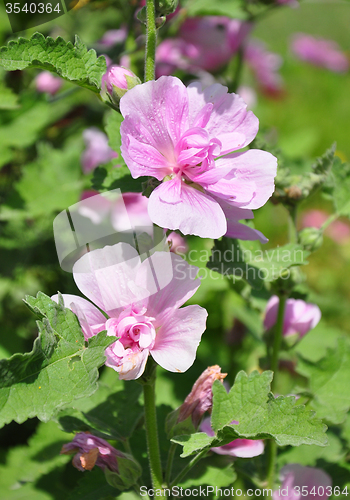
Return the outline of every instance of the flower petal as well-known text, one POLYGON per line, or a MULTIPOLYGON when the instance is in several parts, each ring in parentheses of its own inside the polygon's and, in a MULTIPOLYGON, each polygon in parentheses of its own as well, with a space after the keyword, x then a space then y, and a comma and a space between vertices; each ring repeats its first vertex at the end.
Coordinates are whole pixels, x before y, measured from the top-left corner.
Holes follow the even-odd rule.
POLYGON ((213 185, 209 186, 208 190, 217 196, 224 194, 226 197, 230 194, 234 198, 229 202, 237 206, 242 206, 246 209, 254 209, 262 207, 274 192, 274 179, 277 169, 277 159, 269 153, 264 151, 252 149, 242 153, 237 153, 231 154, 217 160, 215 164, 219 167, 224 167, 228 161, 232 162, 232 170, 224 179, 213 185), (234 200, 236 195, 238 201, 234 200), (230 193, 230 183, 232 191, 230 193))
POLYGON ((112 350, 114 343, 108 348, 107 348, 105 353, 107 358, 106 365, 112 368, 119 373, 119 378, 123 380, 134 380, 140 377, 144 372, 149 353, 148 349, 138 352, 131 352, 131 349, 129 354, 124 356, 122 365, 117 366, 113 354, 112 350))
POLYGON ((247 112, 245 102, 236 94, 227 94, 227 88, 219 84, 214 84, 203 90, 200 82, 196 82, 189 85, 187 89, 189 97, 189 118, 191 127, 201 110, 208 103, 213 103, 213 108, 210 118, 205 128, 208 132, 211 138, 216 138, 220 140, 222 144, 221 154, 225 154, 244 147, 250 143, 255 137, 259 126, 259 122, 256 116, 250 111, 247 112))
POLYGON ((129 282, 133 281, 135 275, 135 271, 141 262, 138 253, 132 246, 125 243, 119 243, 112 246, 107 246, 101 249, 97 249, 86 254, 77 261, 73 267, 73 274, 75 282, 82 293, 110 316, 114 316, 118 314, 118 309, 132 303, 136 298, 129 286, 129 282))
POLYGON ((149 199, 148 212, 152 221, 161 227, 165 227, 173 230, 178 229, 184 234, 193 234, 205 238, 218 238, 224 235, 227 230, 227 225, 225 216, 219 204, 213 198, 182 182, 181 189, 181 198, 180 202, 175 201, 166 202, 167 196, 169 192, 168 181, 157 187, 152 193, 149 199))
POLYGON ((206 327, 207 311, 201 307, 196 305, 191 305, 176 311, 159 330, 157 334, 154 347, 151 351, 151 355, 157 363, 165 369, 174 372, 184 372, 192 365, 195 360, 197 348, 200 342, 201 336, 206 327))

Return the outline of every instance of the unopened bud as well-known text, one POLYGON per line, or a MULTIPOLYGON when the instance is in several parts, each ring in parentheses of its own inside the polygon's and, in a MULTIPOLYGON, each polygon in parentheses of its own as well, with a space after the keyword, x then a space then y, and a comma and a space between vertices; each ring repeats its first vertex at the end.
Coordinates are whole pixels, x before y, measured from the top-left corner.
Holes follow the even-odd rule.
POLYGON ((101 96, 104 101, 109 101, 114 104, 119 105, 120 100, 126 92, 137 85, 141 83, 140 79, 130 70, 126 68, 119 66, 114 65, 109 67, 107 71, 102 78, 101 92, 101 96))
POLYGON ((321 247, 323 242, 323 233, 320 229, 313 227, 307 227, 300 231, 298 237, 299 235, 299 242, 306 250, 311 251, 315 251, 321 247))
POLYGON ((178 0, 157 0, 156 3, 156 14, 160 14, 165 16, 175 12, 179 2, 178 0))

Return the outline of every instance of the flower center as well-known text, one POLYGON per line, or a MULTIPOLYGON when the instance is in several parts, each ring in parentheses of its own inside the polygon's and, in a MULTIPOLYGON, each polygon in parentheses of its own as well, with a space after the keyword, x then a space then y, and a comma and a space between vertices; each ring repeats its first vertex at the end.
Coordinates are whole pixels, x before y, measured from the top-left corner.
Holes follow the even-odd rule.
POLYGON ((120 337, 109 349, 111 349, 118 367, 123 364, 123 358, 134 353, 139 353, 146 349, 151 349, 154 345, 156 335, 156 331, 153 324, 154 318, 133 311, 129 308, 125 311, 117 318, 112 318, 108 319, 105 326, 108 335, 120 337))

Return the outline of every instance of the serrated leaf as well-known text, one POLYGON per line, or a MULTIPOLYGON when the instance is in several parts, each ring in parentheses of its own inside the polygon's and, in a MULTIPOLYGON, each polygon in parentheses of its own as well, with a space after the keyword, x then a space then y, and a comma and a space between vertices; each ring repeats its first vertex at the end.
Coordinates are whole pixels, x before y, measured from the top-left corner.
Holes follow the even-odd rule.
POLYGON ((300 357, 297 367, 297 372, 309 378, 309 385, 308 390, 313 396, 309 406, 317 411, 317 415, 334 424, 339 424, 343 422, 347 413, 350 408, 350 394, 348 389, 350 377, 350 346, 346 339, 340 338, 337 347, 328 349, 326 356, 315 363, 304 359, 300 357))
POLYGON ((296 405, 294 396, 275 398, 270 390, 273 373, 265 370, 261 375, 256 371, 248 375, 242 371, 237 376, 234 384, 228 394, 223 385, 215 382, 213 386, 213 405, 211 421, 215 436, 210 438, 205 434, 199 433, 188 436, 177 436, 173 441, 182 444, 184 448, 182 457, 199 452, 204 449, 224 445, 238 438, 255 439, 273 438, 280 446, 289 445, 314 444, 320 446, 326 445, 327 441, 325 434, 326 427, 321 420, 317 419, 313 411, 306 410, 303 405, 296 405), (237 424, 231 424, 232 420, 240 422, 237 424))
POLYGON ((333 201, 335 206, 336 212, 341 216, 346 216, 350 217, 350 203, 349 199, 350 183, 350 163, 342 163, 340 159, 336 157, 332 168, 331 175, 333 183, 332 192, 333 201))
POLYGON ((121 139, 120 128, 123 118, 121 114, 114 110, 108 113, 106 117, 106 123, 105 128, 109 141, 109 145, 112 149, 118 153, 119 157, 114 162, 121 165, 125 165, 123 158, 120 151, 121 143, 121 139))
POLYGON ((223 237, 221 240, 216 240, 212 249, 212 254, 207 264, 208 268, 228 276, 236 276, 241 277, 247 281, 249 285, 256 289, 260 289, 265 281, 271 282, 278 278, 288 274, 288 269, 293 266, 307 264, 306 258, 310 254, 299 245, 289 244, 269 250, 262 250, 259 242, 247 242, 223 237))
POLYGON ((98 369, 105 361, 104 350, 113 342, 113 338, 106 336, 106 332, 102 332, 90 339, 86 348, 83 334, 77 318, 71 311, 56 303, 39 291, 37 298, 27 297, 26 302, 42 319, 37 322, 39 329, 39 337, 35 340, 32 352, 24 354, 16 354, 9 359, 0 361, 0 427, 13 420, 21 424, 26 419, 36 416, 43 421, 47 421, 64 406, 79 398, 93 394, 97 390, 98 369))
POLYGON ((15 41, 10 41, 7 46, 0 48, 0 65, 9 71, 18 70, 22 70, 28 68, 37 68, 50 71, 56 73, 63 78, 82 87, 87 88, 98 94, 101 88, 101 79, 106 70, 106 62, 103 56, 97 58, 95 50, 88 51, 86 47, 81 41, 78 36, 76 36, 74 45, 60 37, 54 39, 50 37, 45 38, 41 33, 35 33, 29 40, 20 37, 15 41))

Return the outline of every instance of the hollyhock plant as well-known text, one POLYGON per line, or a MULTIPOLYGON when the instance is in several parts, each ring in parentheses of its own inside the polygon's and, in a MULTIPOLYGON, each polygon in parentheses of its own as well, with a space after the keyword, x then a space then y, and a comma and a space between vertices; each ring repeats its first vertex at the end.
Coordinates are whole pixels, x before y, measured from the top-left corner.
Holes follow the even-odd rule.
POLYGON ((108 139, 105 133, 94 127, 91 127, 84 130, 83 137, 86 147, 86 148, 81 157, 81 162, 84 173, 87 174, 101 164, 108 163, 113 158, 115 158, 119 155, 108 146, 108 139))
POLYGON ((332 480, 330 476, 321 469, 310 467, 305 467, 298 464, 288 464, 281 469, 280 474, 281 486, 278 491, 274 491, 273 496, 274 500, 284 499, 291 500, 298 500, 303 497, 307 500, 323 500, 331 496, 332 480))
POLYGON ((118 472, 118 457, 125 457, 124 454, 116 449, 103 439, 89 433, 81 432, 76 434, 71 442, 66 444, 62 447, 61 454, 75 454, 72 462, 74 467, 81 471, 90 470, 96 465, 103 470, 107 468, 112 471, 118 472))
POLYGON ((268 51, 263 43, 259 41, 250 41, 247 45, 244 54, 245 59, 248 65, 253 72, 258 84, 264 92, 274 95, 280 92, 282 88, 282 79, 278 72, 278 71, 282 64, 282 58, 277 54, 268 51))
MULTIPOLYGON (((214 447, 210 449, 217 454, 224 455, 228 455, 233 457, 244 458, 252 458, 261 455, 264 451, 264 442, 261 440, 239 439, 234 439, 231 443, 218 447, 214 447)), ((211 427, 211 421, 210 417, 205 418, 200 426, 200 430, 205 433, 209 436, 214 436, 215 434, 211 427)), ((238 424, 238 421, 233 421, 232 424, 238 424)))
POLYGON ((156 52, 156 73, 158 77, 164 75, 169 75, 177 68, 190 71, 195 72, 199 69, 209 71, 215 71, 228 62, 237 51, 251 30, 252 25, 246 22, 221 16, 207 16, 203 17, 188 18, 181 26, 178 38, 167 39, 160 43, 156 52))
POLYGON ((179 229, 184 234, 194 234, 202 237, 217 238, 225 235, 242 239, 267 241, 263 234, 237 221, 253 218, 252 210, 263 206, 273 193, 277 162, 276 158, 267 152, 253 149, 243 152, 234 152, 247 146, 254 138, 258 130, 258 120, 252 112, 246 110, 246 104, 237 94, 227 94, 227 88, 219 84, 215 84, 203 90, 200 83, 194 83, 186 87, 177 77, 165 77, 139 85, 127 92, 120 102, 120 107, 124 120, 121 125, 122 155, 134 178, 141 176, 153 176, 163 182, 150 194, 148 210, 151 220, 158 225, 172 230, 179 229))
MULTIPOLYGON (((118 372, 121 379, 129 380, 138 378, 143 374, 149 354, 161 367, 174 372, 184 372, 193 364, 201 336, 205 329, 207 313, 201 306, 193 305, 179 309, 195 292, 200 284, 200 279, 195 279, 198 269, 187 264, 180 256, 167 252, 157 252, 142 262, 136 250, 125 242, 95 250, 86 254, 77 261, 73 268, 74 279, 81 292, 97 306, 80 297, 72 295, 63 295, 64 304, 78 316, 86 340, 101 331, 107 330, 107 334, 120 338, 106 349, 106 365, 118 372)), ((58 302, 58 295, 51 298, 58 302)))
POLYGON ((50 71, 43 71, 36 76, 35 83, 37 92, 46 93, 53 95, 59 91, 63 84, 63 80, 59 77, 55 77, 50 71))
MULTIPOLYGON (((314 304, 304 302, 303 300, 290 298, 286 302, 283 329, 283 334, 285 337, 296 334, 301 338, 305 335, 318 324, 321 318, 321 312, 318 306, 314 304)), ((264 322, 265 329, 270 329, 276 324, 279 304, 279 298, 276 296, 272 296, 268 302, 266 308, 266 312, 264 322)))
POLYGON ((299 33, 294 36, 291 46, 294 53, 298 58, 311 64, 322 67, 334 72, 346 72, 349 68, 349 61, 346 55, 341 50, 337 43, 334 41, 321 38, 316 38, 310 35, 299 33))

